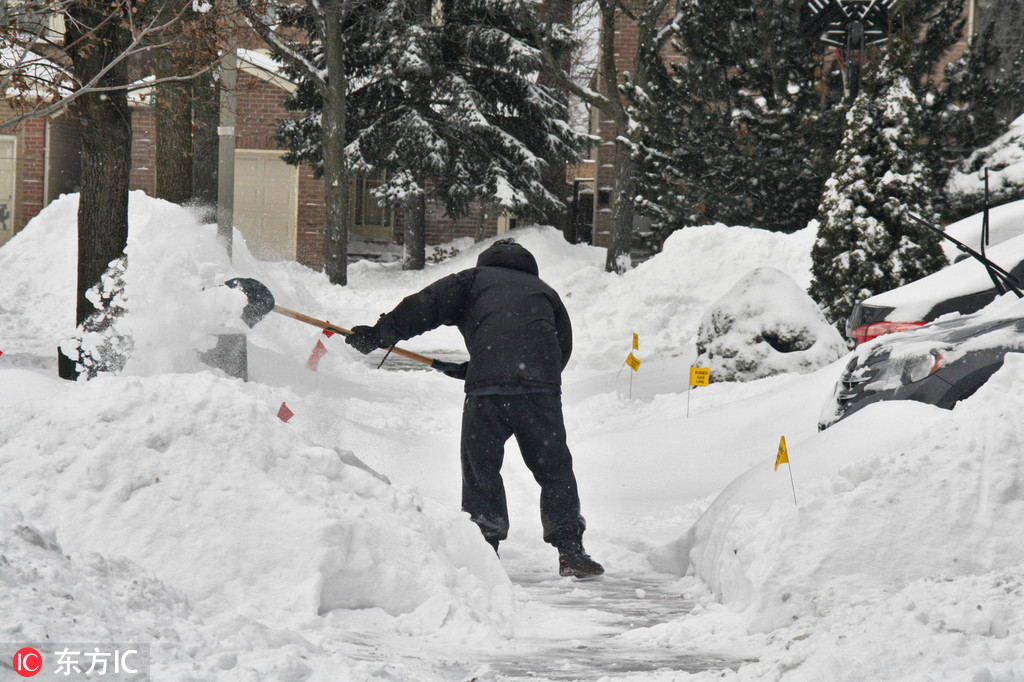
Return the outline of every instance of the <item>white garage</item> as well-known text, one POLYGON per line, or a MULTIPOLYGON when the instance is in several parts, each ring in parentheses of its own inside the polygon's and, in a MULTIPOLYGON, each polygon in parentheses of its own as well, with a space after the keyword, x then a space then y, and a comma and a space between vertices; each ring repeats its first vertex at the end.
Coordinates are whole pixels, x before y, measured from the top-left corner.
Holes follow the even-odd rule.
POLYGON ((294 260, 296 256, 298 189, 298 169, 285 163, 280 157, 281 151, 241 149, 235 151, 234 206, 234 222, 242 234, 251 253, 258 259, 271 261, 294 260))

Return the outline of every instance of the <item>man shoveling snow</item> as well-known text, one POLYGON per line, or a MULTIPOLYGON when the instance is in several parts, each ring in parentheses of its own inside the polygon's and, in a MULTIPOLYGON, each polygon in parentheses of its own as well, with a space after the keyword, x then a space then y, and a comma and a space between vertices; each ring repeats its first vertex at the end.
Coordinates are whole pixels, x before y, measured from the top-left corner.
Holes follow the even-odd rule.
POLYGON ((526 463, 541 487, 540 507, 545 541, 559 549, 560 575, 579 577, 601 575, 605 570, 584 551, 582 537, 585 527, 562 414, 560 377, 572 351, 572 332, 568 314, 556 292, 539 278, 536 260, 528 250, 511 240, 500 240, 479 255, 477 266, 443 278, 405 299, 389 313, 383 314, 374 326, 355 326, 345 341, 364 355, 446 324, 459 327, 471 356, 460 372, 466 383, 461 442, 462 506, 495 549, 508 536, 509 522, 505 492, 500 472, 507 440, 514 434, 526 463))

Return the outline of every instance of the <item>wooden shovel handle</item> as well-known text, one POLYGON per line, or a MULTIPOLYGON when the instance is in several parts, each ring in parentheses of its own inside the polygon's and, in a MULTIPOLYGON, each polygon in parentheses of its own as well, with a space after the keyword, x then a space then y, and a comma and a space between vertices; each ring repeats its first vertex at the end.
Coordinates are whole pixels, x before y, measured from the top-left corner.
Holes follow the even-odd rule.
MULTIPOLYGON (((352 334, 353 332, 347 329, 336 326, 330 323, 278 305, 275 305, 272 311, 277 313, 317 327, 323 330, 335 333, 339 333, 347 336, 352 334)), ((395 346, 390 350, 395 354, 413 361, 432 367, 434 366, 435 360, 429 357, 395 346)))

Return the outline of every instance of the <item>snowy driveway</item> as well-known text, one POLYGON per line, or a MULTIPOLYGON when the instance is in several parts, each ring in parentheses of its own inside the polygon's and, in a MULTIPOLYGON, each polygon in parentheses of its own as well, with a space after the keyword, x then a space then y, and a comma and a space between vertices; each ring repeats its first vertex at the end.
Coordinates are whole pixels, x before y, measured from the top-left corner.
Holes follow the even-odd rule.
POLYGON ((595 680, 611 676, 620 677, 635 673, 695 672, 738 667, 740 662, 723 660, 712 655, 694 655, 642 643, 622 635, 638 628, 648 628, 681 619, 694 606, 694 602, 668 589, 670 584, 664 578, 648 577, 634 578, 607 576, 593 580, 551 579, 545 574, 512 574, 525 623, 520 634, 509 649, 501 652, 488 662, 498 680, 595 680))

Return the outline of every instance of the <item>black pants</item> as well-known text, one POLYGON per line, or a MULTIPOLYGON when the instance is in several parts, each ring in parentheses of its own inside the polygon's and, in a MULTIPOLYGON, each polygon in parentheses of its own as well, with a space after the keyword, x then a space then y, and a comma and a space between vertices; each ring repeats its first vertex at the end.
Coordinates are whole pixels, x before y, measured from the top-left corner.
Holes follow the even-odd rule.
POLYGON ((461 447, 462 484, 462 507, 479 527, 488 542, 496 543, 507 538, 509 523, 506 497, 500 470, 503 462, 505 442, 514 435, 526 464, 541 487, 540 512, 545 541, 558 547, 570 547, 580 542, 586 524, 580 513, 580 502, 563 420, 560 395, 556 393, 528 393, 509 395, 467 395, 464 406, 461 447))

